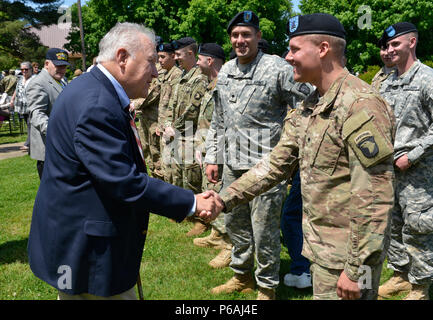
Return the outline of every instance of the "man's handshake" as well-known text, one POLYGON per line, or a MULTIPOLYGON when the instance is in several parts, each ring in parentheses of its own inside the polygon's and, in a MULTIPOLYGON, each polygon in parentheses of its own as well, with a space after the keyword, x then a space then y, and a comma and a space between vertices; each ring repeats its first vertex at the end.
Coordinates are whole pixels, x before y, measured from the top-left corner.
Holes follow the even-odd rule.
POLYGON ((209 222, 216 219, 220 213, 224 208, 224 203, 220 197, 216 192, 211 190, 204 191, 205 192, 195 195, 197 203, 196 204, 196 216, 201 218, 207 222, 209 222))

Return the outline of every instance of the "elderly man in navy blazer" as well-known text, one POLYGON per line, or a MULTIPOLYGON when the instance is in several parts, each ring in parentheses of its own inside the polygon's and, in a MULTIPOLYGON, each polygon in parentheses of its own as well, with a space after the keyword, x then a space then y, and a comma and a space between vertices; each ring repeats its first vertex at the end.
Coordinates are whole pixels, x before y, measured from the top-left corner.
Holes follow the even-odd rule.
POLYGON ((129 109, 130 99, 146 96, 151 79, 157 76, 154 32, 136 24, 122 23, 112 28, 100 42, 98 65, 69 84, 57 99, 50 116, 47 134, 44 172, 34 205, 28 248, 30 266, 35 275, 59 290, 59 299, 97 299, 101 298, 136 299, 134 288, 138 275, 150 212, 171 218, 179 222, 187 216, 196 214, 205 219, 213 219, 222 208, 223 204, 215 193, 208 192, 194 196, 191 192, 148 176, 129 109))

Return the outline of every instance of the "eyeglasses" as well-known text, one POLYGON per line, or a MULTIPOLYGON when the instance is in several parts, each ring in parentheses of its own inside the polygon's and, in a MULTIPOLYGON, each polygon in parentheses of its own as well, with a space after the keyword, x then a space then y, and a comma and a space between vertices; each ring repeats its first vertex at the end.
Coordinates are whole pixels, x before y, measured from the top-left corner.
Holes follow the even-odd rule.
POLYGON ((26 68, 22 68, 24 69, 21 69, 21 71, 28 71, 30 69, 26 68))

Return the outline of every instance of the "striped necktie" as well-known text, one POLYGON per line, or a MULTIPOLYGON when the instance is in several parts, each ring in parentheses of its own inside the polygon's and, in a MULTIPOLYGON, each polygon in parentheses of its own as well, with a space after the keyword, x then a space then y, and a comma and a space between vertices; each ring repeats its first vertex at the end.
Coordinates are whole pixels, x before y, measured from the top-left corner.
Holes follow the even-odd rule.
POLYGON ((135 137, 136 143, 137 141, 138 149, 139 151, 144 164, 146 167, 146 165, 143 152, 141 143, 137 128, 135 122, 136 114, 135 110, 131 110, 131 108, 128 113, 129 113, 130 117, 130 124, 135 137))

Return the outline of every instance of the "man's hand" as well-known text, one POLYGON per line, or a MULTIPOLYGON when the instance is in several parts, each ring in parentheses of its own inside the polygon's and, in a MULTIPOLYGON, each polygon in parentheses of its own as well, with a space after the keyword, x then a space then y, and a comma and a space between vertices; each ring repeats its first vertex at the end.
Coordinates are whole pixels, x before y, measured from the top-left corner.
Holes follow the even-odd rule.
POLYGON ((208 164, 206 167, 206 174, 209 181, 214 184, 218 183, 218 165, 214 164, 208 164))
POLYGON ((396 166, 401 170, 399 171, 404 171, 408 169, 411 165, 411 164, 408 158, 407 154, 404 154, 404 155, 398 158, 395 162, 395 166, 396 166))
POLYGON ((161 131, 160 131, 159 127, 156 127, 155 132, 157 136, 160 136, 161 135, 161 131))
POLYGON ((196 195, 196 199, 197 203, 196 208, 196 215, 208 222, 215 220, 220 213, 224 208, 224 204, 222 200, 218 194, 215 191, 209 190, 196 195))
POLYGON ((339 279, 337 283, 337 295, 344 300, 352 300, 359 299, 361 296, 361 292, 357 282, 350 280, 347 276, 344 271, 341 274, 339 279))

